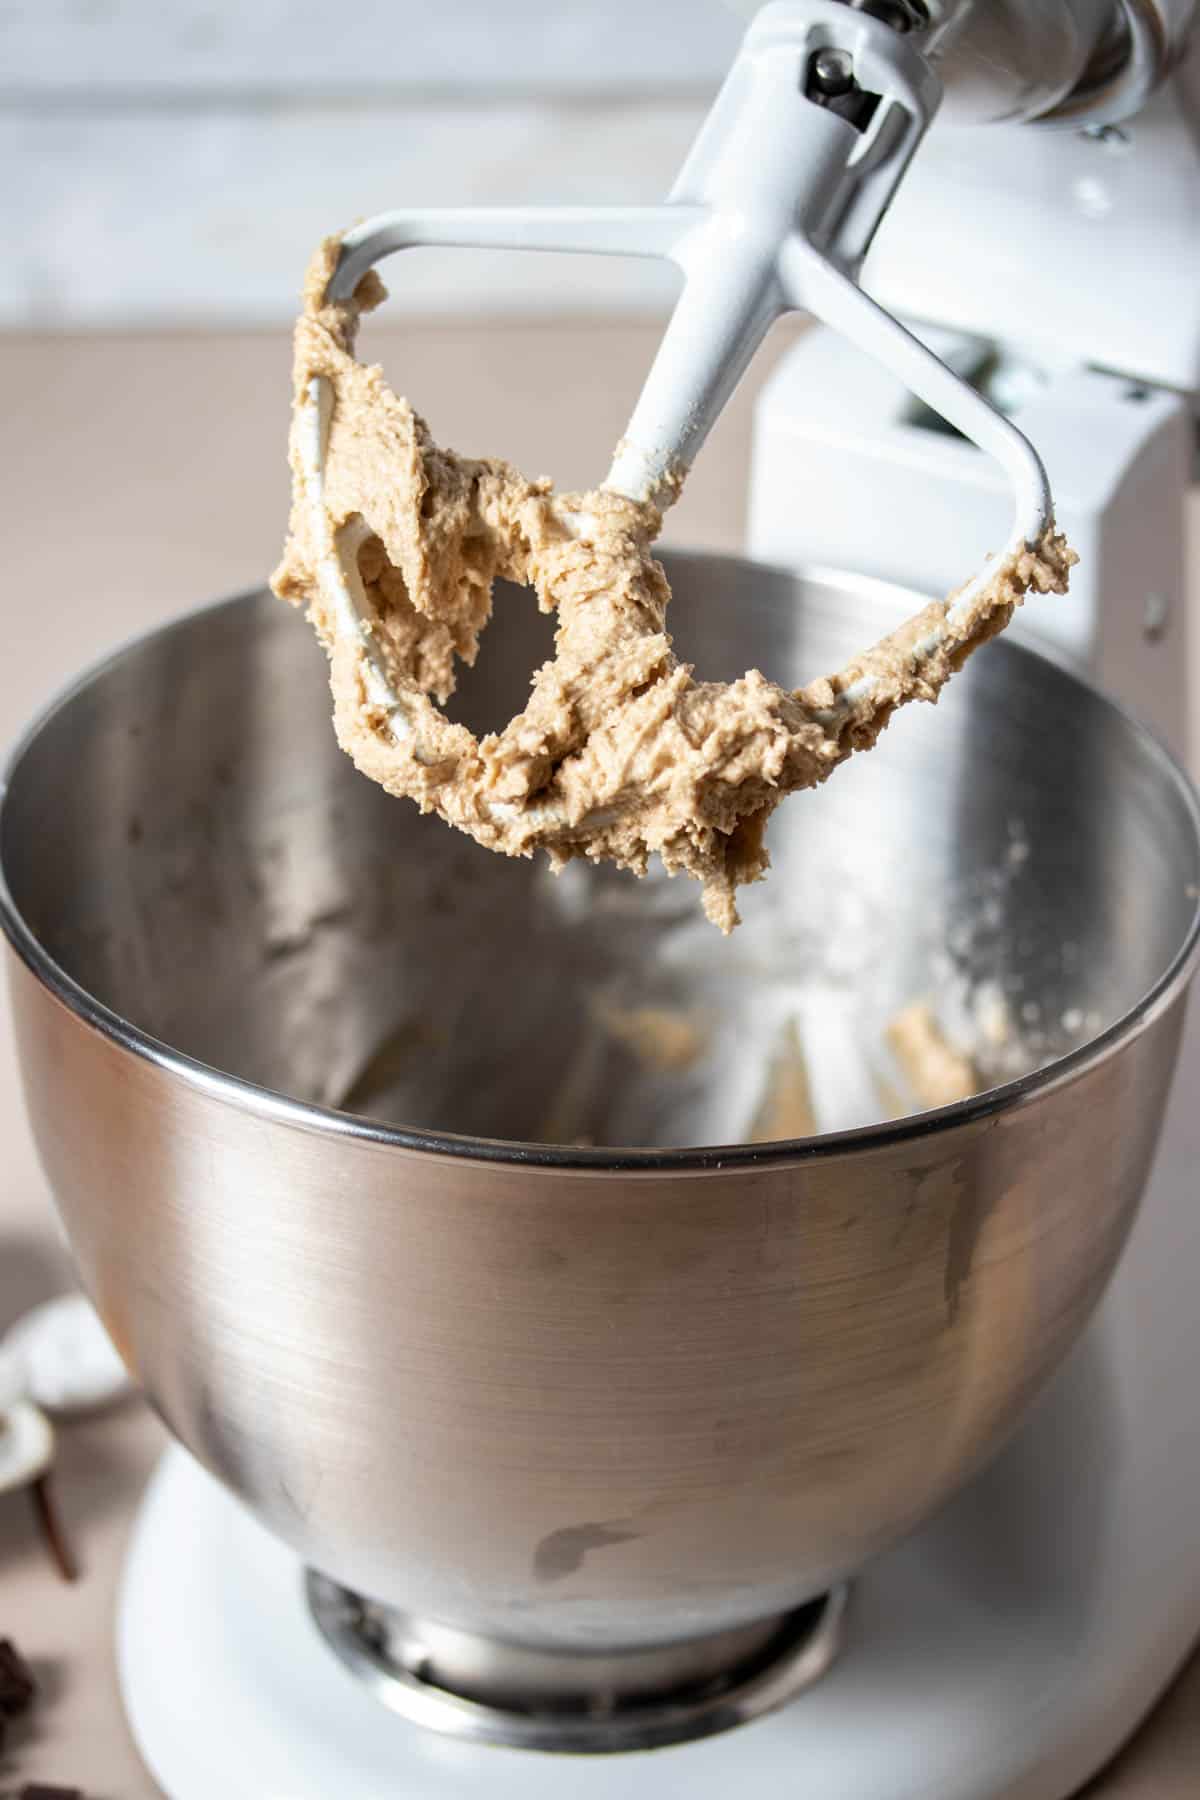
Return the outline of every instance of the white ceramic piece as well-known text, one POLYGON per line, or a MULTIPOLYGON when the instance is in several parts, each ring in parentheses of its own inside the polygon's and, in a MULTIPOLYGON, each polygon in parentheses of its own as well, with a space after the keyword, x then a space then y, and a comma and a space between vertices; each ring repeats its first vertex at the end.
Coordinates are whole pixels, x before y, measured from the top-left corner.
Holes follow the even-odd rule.
POLYGON ((0 1364, 19 1369, 23 1392, 39 1406, 52 1413, 72 1414, 106 1407, 131 1390, 131 1379, 93 1307, 84 1295, 76 1293, 57 1297, 34 1308, 13 1325, 0 1346, 0 1364))
POLYGON ((0 1411, 0 1494, 28 1485, 45 1473, 52 1463, 54 1452, 54 1431, 44 1412, 27 1400, 20 1400, 0 1411))

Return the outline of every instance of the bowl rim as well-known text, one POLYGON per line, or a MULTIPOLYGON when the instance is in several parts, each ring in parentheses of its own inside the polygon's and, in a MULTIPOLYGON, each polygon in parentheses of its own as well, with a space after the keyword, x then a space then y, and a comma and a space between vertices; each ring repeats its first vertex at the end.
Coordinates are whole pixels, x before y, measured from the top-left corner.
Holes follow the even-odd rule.
MULTIPOLYGON (((1200 960, 1200 880, 1193 895, 1192 918, 1179 949, 1143 998, 1095 1037, 1040 1068, 967 1099, 924 1112, 810 1138, 676 1148, 550 1145, 387 1124, 288 1096, 194 1058, 135 1025, 94 996, 55 961, 23 917, 9 888, 0 832, 0 926, 13 952, 43 988, 82 1022, 119 1049, 240 1110, 310 1132, 353 1139, 428 1156, 598 1175, 634 1171, 666 1175, 824 1160, 904 1144, 1013 1111, 1073 1081, 1150 1027, 1180 997, 1200 960)), ((41 732, 77 697, 139 646, 210 615, 258 602, 270 591, 260 585, 209 601, 131 635, 97 657, 38 708, 0 764, 0 827, 12 779, 41 732)), ((1173 787, 1191 817, 1200 869, 1200 791, 1155 730, 1071 666, 1051 645, 1005 641, 1005 654, 1049 662, 1121 719, 1173 787)), ((912 611, 923 597, 898 584, 821 565, 795 569, 757 562, 764 573, 827 584, 912 611)), ((696 559, 745 566, 755 560, 737 555, 664 547, 664 559, 677 566, 696 559)))

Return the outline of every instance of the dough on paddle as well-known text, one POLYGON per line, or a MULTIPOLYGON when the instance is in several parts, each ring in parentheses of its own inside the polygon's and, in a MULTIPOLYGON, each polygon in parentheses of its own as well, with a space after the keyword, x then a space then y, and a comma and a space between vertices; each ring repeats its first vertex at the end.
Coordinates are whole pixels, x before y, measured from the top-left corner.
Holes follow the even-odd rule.
POLYGON ((976 647, 1002 629, 1027 590, 1064 592, 1073 554, 1058 534, 998 565, 963 616, 927 654, 917 648, 945 618, 948 602, 934 603, 838 674, 790 691, 753 669, 731 684, 702 681, 674 655, 666 621, 670 590, 651 548, 662 524, 658 510, 605 492, 560 495, 499 459, 470 459, 439 447, 411 405, 353 355, 358 319, 385 297, 381 282, 369 273, 348 304, 326 304, 325 292, 340 246, 331 238, 313 261, 296 330, 292 457, 294 492, 289 539, 272 583, 277 594, 306 608, 330 654, 335 726, 340 743, 363 773, 498 852, 524 857, 543 847, 556 867, 581 856, 644 873, 651 855, 702 882, 706 913, 725 932, 737 924, 736 890, 766 872, 765 824, 784 795, 820 783, 853 751, 871 746, 897 706, 915 698, 930 700, 976 647), (526 709, 501 730, 479 740, 439 710, 454 688, 456 663, 474 664, 499 578, 534 588, 538 606, 557 617, 556 657, 535 672, 526 709), (378 658, 403 705, 399 714, 370 692, 361 640, 338 625, 332 585, 346 564, 378 658), (319 496, 312 480, 315 391, 322 395, 325 444, 319 496))

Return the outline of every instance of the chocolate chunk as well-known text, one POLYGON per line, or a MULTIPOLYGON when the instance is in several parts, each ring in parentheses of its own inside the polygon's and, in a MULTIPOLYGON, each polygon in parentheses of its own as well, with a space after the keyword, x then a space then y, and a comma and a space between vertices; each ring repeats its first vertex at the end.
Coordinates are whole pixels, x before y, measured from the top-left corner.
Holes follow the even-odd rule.
POLYGON ((0 1638, 0 1715, 6 1718, 15 1717, 27 1711, 37 1693, 36 1682, 27 1664, 11 1640, 0 1638))
POLYGON ((83 1791, 77 1788, 53 1784, 35 1783, 26 1784, 18 1791, 17 1800, 84 1800, 83 1791))

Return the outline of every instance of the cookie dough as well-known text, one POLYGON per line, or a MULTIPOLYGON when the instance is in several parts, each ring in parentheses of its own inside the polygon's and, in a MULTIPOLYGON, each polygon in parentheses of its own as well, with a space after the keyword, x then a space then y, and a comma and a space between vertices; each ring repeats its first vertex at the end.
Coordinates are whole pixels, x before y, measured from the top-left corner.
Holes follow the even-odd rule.
POLYGON ((349 303, 327 305, 324 293, 340 249, 336 238, 323 244, 310 269, 296 333, 291 455, 294 483, 289 539, 272 584, 278 595, 306 608, 329 652, 337 738, 362 772, 498 852, 525 857, 544 847, 555 867, 582 856, 643 873, 652 854, 703 883, 705 912, 725 932, 737 924, 736 891, 766 873, 766 820, 785 794, 821 783, 851 752, 871 746, 897 706, 915 698, 931 700, 973 649, 1002 629, 1027 590, 1064 592, 1073 555, 1058 534, 996 566, 986 585, 951 623, 947 603, 935 603, 838 674, 792 692, 753 669, 730 685, 701 681, 675 657, 666 625, 670 588, 651 548, 662 523, 657 509, 604 491, 561 495, 498 459, 469 459, 440 448, 411 406, 353 354, 359 317, 385 298, 377 276, 366 275, 349 303), (557 616, 556 658, 534 673, 528 706, 500 731, 480 739, 439 710, 454 688, 456 662, 474 663, 498 578, 533 587, 539 607, 557 616), (347 591, 368 632, 347 628, 347 591), (384 672, 395 706, 371 674, 371 657, 384 672))
POLYGON ((808 1069, 799 1032, 794 1020, 788 1020, 769 1071, 766 1091, 744 1140, 750 1143, 764 1143, 806 1138, 816 1135, 819 1129, 813 1104, 808 1069))
POLYGON ((680 1073, 693 1067, 708 1049, 708 1035, 701 1020, 694 1015, 673 1007, 658 1005, 623 1007, 601 1002, 597 1007, 597 1015, 610 1036, 633 1054, 646 1069, 660 1073, 680 1073))
POLYGON ((944 1034, 928 1002, 921 1000, 906 1006, 891 1021, 886 1032, 886 1042, 921 1109, 931 1110, 973 1097, 983 1085, 970 1059, 952 1046, 944 1034))

